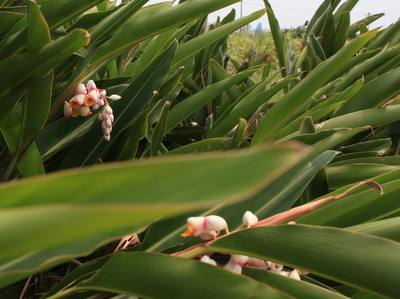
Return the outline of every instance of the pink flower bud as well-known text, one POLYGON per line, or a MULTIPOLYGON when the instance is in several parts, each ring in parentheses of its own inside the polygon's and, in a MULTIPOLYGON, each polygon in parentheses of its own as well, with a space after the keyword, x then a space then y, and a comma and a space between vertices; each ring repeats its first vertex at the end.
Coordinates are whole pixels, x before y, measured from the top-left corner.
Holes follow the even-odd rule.
POLYGON ((88 91, 90 92, 92 90, 97 90, 97 88, 95 82, 93 80, 89 80, 86 85, 88 91))
POLYGON ((267 268, 267 266, 264 260, 256 258, 250 257, 249 258, 247 262, 247 266, 260 269, 266 270, 267 268))
POLYGON ((270 269, 270 270, 274 272, 279 273, 282 271, 283 267, 283 265, 275 263, 272 263, 270 269))
POLYGON ((106 90, 102 89, 100 92, 100 96, 101 98, 105 98, 106 96, 106 90))
POLYGON ((114 121, 114 116, 115 115, 111 114, 109 116, 110 121, 113 123, 114 121))
POLYGON ((104 140, 106 141, 110 141, 110 135, 104 135, 104 140))
POLYGON ((86 95, 87 93, 87 91, 85 85, 82 83, 80 83, 77 88, 75 93, 76 95, 81 94, 86 95))

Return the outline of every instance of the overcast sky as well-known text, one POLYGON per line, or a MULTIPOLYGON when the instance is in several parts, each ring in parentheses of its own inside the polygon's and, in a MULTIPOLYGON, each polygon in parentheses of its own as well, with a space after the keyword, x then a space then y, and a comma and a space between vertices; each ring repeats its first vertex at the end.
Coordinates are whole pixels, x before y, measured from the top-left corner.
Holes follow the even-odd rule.
MULTIPOLYGON (((305 20, 310 20, 312 16, 323 0, 270 0, 271 5, 280 24, 281 28, 286 28, 297 27, 304 24, 305 20)), ((358 4, 353 9, 351 13, 351 21, 352 23, 361 19, 370 14, 385 13, 385 16, 371 24, 370 28, 382 26, 386 27, 397 20, 400 16, 400 0, 359 0, 358 4)), ((263 0, 243 0, 243 16, 264 8, 264 4, 263 0)), ((238 3, 210 15, 209 21, 213 22, 219 14, 222 17, 229 13, 232 8, 235 8, 237 16, 240 16, 241 12, 241 4, 239 1, 238 3)), ((256 27, 258 23, 262 23, 263 29, 269 29, 267 17, 265 16, 252 24, 251 23, 252 29, 256 27)), ((153 0, 148 2, 152 4, 165 1, 161 0, 153 0)), ((341 3, 346 2, 342 0, 341 3)))

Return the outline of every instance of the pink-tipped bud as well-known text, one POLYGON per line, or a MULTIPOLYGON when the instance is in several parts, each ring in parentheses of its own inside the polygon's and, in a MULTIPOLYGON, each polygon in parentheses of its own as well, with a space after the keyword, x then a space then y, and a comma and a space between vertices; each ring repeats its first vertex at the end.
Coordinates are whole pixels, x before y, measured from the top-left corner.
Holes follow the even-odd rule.
POLYGON ((108 120, 104 120, 105 123, 107 127, 110 127, 108 128, 112 127, 112 124, 110 119, 106 119, 108 120))
POLYGON ((111 131, 111 128, 108 128, 108 127, 103 131, 104 135, 110 135, 111 131))
POLYGON ((113 112, 112 108, 108 105, 106 106, 104 106, 104 110, 107 114, 111 115, 109 114, 113 114, 113 112))
POLYGON ((110 96, 106 98, 110 99, 114 101, 120 100, 122 97, 118 95, 114 94, 113 94, 110 96))
POLYGON ((105 98, 106 96, 106 90, 102 89, 100 92, 100 96, 101 98, 105 98))
POLYGON ((283 267, 283 265, 275 263, 272 263, 270 269, 270 270, 274 272, 279 273, 282 271, 283 267))
MULTIPOLYGON (((91 107, 91 111, 96 111, 99 107, 99 105, 95 104, 91 107)), ((99 115, 101 115, 100 113, 99 115)))
POLYGON ((105 105, 104 99, 100 97, 96 103, 99 107, 100 105, 100 107, 105 105))
POLYGON ((291 221, 286 224, 290 225, 294 225, 298 224, 294 221, 291 221))
POLYGON ((251 267, 265 270, 266 268, 267 270, 267 266, 264 260, 256 258, 250 257, 249 258, 247 262, 247 266, 251 267))
POLYGON ((254 225, 258 222, 258 217, 251 212, 247 210, 243 216, 242 220, 243 222, 248 228, 254 225))
POLYGON ((69 103, 67 102, 65 102, 64 105, 64 115, 65 117, 69 117, 72 116, 72 109, 69 103))
POLYGON ((242 255, 232 254, 230 260, 230 262, 236 263, 237 264, 241 266, 241 267, 245 265, 248 262, 249 258, 248 256, 242 255))
POLYGON ((99 113, 97 118, 99 122, 100 121, 103 121, 103 117, 102 113, 99 113))
POLYGON ((205 255, 200 259, 201 262, 209 264, 216 266, 217 266, 217 265, 216 261, 210 258, 209 256, 205 255))
POLYGON ((106 121, 102 121, 101 125, 103 132, 107 127, 107 126, 105 122, 106 121))
POLYGON ((87 90, 84 84, 82 83, 80 83, 77 88, 75 93, 76 95, 81 94, 85 95, 87 94, 87 90))
POLYGON ((110 121, 113 123, 114 121, 114 116, 115 115, 111 114, 109 116, 110 121))
POLYGON ((110 141, 110 135, 104 135, 104 140, 106 141, 110 141))
POLYGON ((90 92, 92 90, 97 90, 97 88, 95 82, 93 80, 89 80, 86 85, 88 91, 90 92))

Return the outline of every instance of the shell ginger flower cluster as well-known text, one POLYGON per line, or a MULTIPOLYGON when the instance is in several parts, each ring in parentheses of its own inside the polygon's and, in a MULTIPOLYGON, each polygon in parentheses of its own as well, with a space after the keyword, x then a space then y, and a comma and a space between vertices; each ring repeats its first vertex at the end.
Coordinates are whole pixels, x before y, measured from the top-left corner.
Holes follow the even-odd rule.
POLYGON ((103 89, 98 89, 94 81, 90 79, 85 86, 82 82, 76 89, 74 97, 68 102, 64 102, 64 116, 67 117, 87 116, 100 107, 104 107, 102 111, 98 116, 98 120, 102 122, 102 130, 106 141, 110 141, 110 134, 112 130, 112 124, 114 121, 114 117, 112 108, 111 108, 107 99, 113 100, 117 100, 121 99, 121 96, 114 94, 110 96, 106 96, 106 91, 103 89))
MULTIPOLYGON (((289 271, 285 270, 283 265, 269 261, 243 255, 231 254, 229 261, 223 268, 229 271, 240 275, 244 266, 266 270, 268 270, 297 280, 301 280, 300 274, 306 275, 308 273, 297 269, 293 269, 289 271)), ((211 216, 189 217, 187 220, 188 230, 181 235, 182 237, 197 236, 204 240, 212 240, 218 238, 220 231, 225 230, 227 234, 229 234, 228 225, 224 218, 216 215, 209 215, 211 216)), ((248 228, 250 228, 258 223, 258 217, 250 211, 246 211, 243 216, 242 219, 243 224, 248 228)), ((218 266, 215 260, 211 259, 209 255, 203 255, 199 261, 216 266, 218 266)), ((288 225, 295 225, 295 222, 291 221, 288 225)))

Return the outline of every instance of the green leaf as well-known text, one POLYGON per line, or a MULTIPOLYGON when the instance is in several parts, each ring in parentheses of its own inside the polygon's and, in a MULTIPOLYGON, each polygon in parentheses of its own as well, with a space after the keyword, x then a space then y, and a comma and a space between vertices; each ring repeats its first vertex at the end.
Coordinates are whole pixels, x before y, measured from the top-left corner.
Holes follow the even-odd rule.
POLYGON ((283 33, 280 28, 279 23, 273 11, 271 6, 267 0, 263 0, 266 7, 268 19, 271 31, 278 56, 279 64, 281 69, 282 79, 288 75, 288 67, 287 46, 286 39, 283 33))
POLYGON ((346 102, 335 114, 335 116, 339 116, 365 109, 376 107, 380 106, 394 97, 400 92, 400 68, 398 67, 380 76, 364 85, 361 89, 346 102), (364 100, 368 97, 368 101, 364 100))
POLYGON ((400 105, 390 105, 390 106, 360 110, 330 119, 320 124, 319 129, 323 129, 344 128, 353 128, 365 126, 369 126, 373 127, 385 125, 391 123, 400 119, 400 105))
POLYGON ((6 119, 0 123, 0 130, 7 145, 7 146, 14 157, 14 159, 8 167, 7 171, 3 177, 3 180, 8 178, 9 175, 16 165, 15 164, 17 163, 18 168, 22 177, 26 177, 38 175, 45 173, 44 167, 38 150, 34 141, 24 150, 24 155, 20 155, 19 149, 17 147, 20 140, 21 128, 21 123, 22 121, 21 116, 17 110, 18 109, 13 109, 6 119))
POLYGON ((67 290, 66 294, 84 290, 105 290, 112 292, 148 298, 216 298, 221 297, 242 299, 247 297, 264 298, 292 298, 283 292, 244 276, 237 275, 228 271, 205 263, 154 253, 121 253, 112 256, 100 270, 90 278, 82 282, 74 289, 67 290), (153 287, 156 280, 158 287, 153 287), (136 271, 131 271, 133 266, 136 271))
POLYGON ((166 131, 167 133, 171 130, 183 120, 199 109, 203 106, 226 90, 230 87, 244 79, 249 76, 258 69, 254 68, 243 71, 224 80, 216 83, 203 89, 203 90, 187 98, 172 108, 168 116, 166 131))
POLYGON ((67 0, 63 1, 53 0, 45 0, 41 6, 41 11, 47 22, 51 30, 58 27, 83 13, 92 7, 100 3, 105 0, 67 0))
POLYGON ((148 1, 144 0, 134 0, 136 1, 131 1, 127 4, 118 8, 115 12, 110 15, 106 17, 90 31, 91 39, 92 43, 98 42, 99 40, 103 39, 112 35, 134 14, 148 1))
POLYGON ((335 89, 336 93, 342 91, 363 76, 371 74, 375 74, 380 68, 384 64, 400 54, 400 46, 396 46, 380 53, 371 58, 364 61, 360 64, 354 68, 349 71, 344 78, 335 89))
POLYGON ((362 24, 368 25, 378 19, 384 16, 384 14, 382 13, 380 14, 376 14, 369 16, 354 23, 349 27, 348 33, 348 37, 350 38, 356 35, 356 34, 359 30, 359 26, 362 24))
POLYGON ((89 38, 86 31, 82 30, 73 30, 70 34, 44 46, 34 50, 14 56, 6 60, 0 61, 0 69, 8 72, 0 71, 0 101, 2 105, 0 112, 0 123, 6 117, 20 97, 26 90, 29 84, 32 83, 32 76, 34 75, 38 78, 47 76, 51 69, 71 55, 80 48, 88 44, 89 38), (23 65, 23 68, 15 67, 17 65, 23 65))
POLYGON ((28 9, 28 51, 34 50, 45 45, 50 42, 50 34, 48 26, 41 12, 39 6, 32 0, 27 1, 28 9))
POLYGON ((253 13, 249 15, 224 25, 220 26, 186 42, 182 44, 179 48, 177 52, 174 60, 172 65, 177 65, 192 55, 215 42, 239 29, 248 24, 262 17, 265 12, 264 10, 260 10, 253 13))
POLYGON ((167 118, 170 106, 170 102, 166 102, 164 105, 160 115, 159 119, 155 128, 151 136, 151 140, 150 153, 151 156, 157 156, 157 154, 159 150, 162 146, 162 140, 164 136, 167 118))
POLYGON ((222 0, 218 1, 210 0, 193 0, 191 1, 186 1, 170 8, 153 12, 149 18, 148 16, 135 19, 131 21, 124 26, 106 42, 99 47, 94 55, 91 59, 89 66, 97 65, 103 61, 132 46, 143 39, 153 36, 159 33, 175 27, 234 3, 238 2, 238 0, 222 0), (135 35, 128 35, 127 32, 135 32, 135 35))
POLYGON ((304 270, 323 277, 383 296, 396 297, 398 292, 397 283, 400 272, 400 257, 397 253, 400 249, 400 244, 389 240, 343 230, 331 228, 297 225, 279 225, 281 226, 262 227, 239 231, 219 239, 208 246, 202 252, 225 252, 252 256, 266 260, 270 260, 288 266, 304 270), (290 246, 288 246, 288 236, 290 236, 290 246), (364 271, 360 271, 360 264, 364 271))
POLYGON ((36 136, 43 127, 45 125, 51 102, 51 95, 53 79, 53 71, 49 75, 33 83, 28 89, 23 105, 23 109, 21 131, 19 145, 19 151, 24 149, 36 136))
POLYGON ((269 271, 245 267, 243 270, 243 274, 250 277, 255 280, 266 284, 277 289, 281 290, 286 293, 296 298, 306 298, 310 299, 333 298, 341 299, 348 298, 340 294, 330 291, 330 290, 319 287, 313 284, 298 280, 285 277, 282 275, 269 271))
POLYGON ((366 43, 375 35, 376 31, 370 31, 351 42, 333 56, 321 64, 316 68, 278 102, 268 111, 260 124, 259 129, 254 136, 252 145, 256 145, 267 139, 273 138, 273 135, 286 124, 298 107, 329 79, 334 72, 351 57, 366 43))

